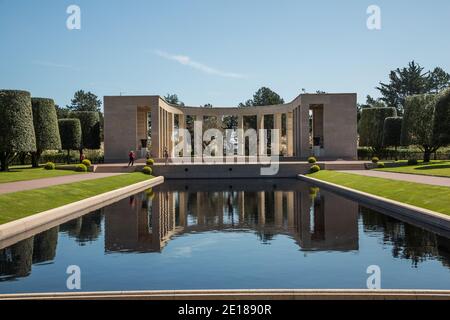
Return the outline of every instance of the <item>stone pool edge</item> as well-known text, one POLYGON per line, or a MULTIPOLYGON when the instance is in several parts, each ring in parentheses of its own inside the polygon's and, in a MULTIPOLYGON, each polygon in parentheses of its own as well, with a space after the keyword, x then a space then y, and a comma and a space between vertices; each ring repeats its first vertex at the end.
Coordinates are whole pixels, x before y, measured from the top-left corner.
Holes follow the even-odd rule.
POLYGON ((0 300, 450 300, 450 290, 444 290, 393 289, 381 289, 377 290, 359 289, 233 289, 222 290, 159 290, 137 291, 108 291, 86 292, 35 293, 13 294, 6 294, 0 295, 0 300))
POLYGON ((371 205, 375 207, 391 211, 401 216, 414 219, 415 220, 450 232, 450 216, 437 212, 423 208, 407 204, 397 201, 378 196, 350 188, 303 175, 299 174, 297 178, 302 181, 310 183, 316 186, 326 188, 331 190, 338 194, 340 194, 371 205))
POLYGON ((95 210, 118 201, 130 195, 146 189, 160 184, 164 182, 164 176, 160 176, 107 192, 72 203, 45 211, 0 225, 0 249, 16 243, 18 241, 26 239, 37 233, 41 232, 95 210))

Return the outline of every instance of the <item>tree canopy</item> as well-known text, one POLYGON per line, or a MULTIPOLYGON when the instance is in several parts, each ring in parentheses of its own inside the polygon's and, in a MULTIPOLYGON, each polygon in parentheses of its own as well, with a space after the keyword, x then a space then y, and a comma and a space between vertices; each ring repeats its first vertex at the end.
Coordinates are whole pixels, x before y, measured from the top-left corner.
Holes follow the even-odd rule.
POLYGON ((384 122, 383 133, 383 146, 392 146, 396 147, 401 145, 401 133, 402 121, 402 117, 387 117, 384 122))
POLYGON ((383 83, 381 81, 377 88, 382 95, 381 100, 386 103, 388 107, 392 107, 396 108, 399 114, 403 114, 403 111, 406 97, 413 95, 431 93, 436 93, 450 85, 450 74, 446 73, 442 68, 437 67, 431 71, 424 71, 424 68, 414 61, 410 61, 407 67, 399 68, 391 71, 389 75, 389 83, 383 83))
POLYGON ((74 95, 74 99, 71 99, 71 104, 66 107, 71 111, 85 111, 100 112, 100 108, 102 104, 101 100, 94 94, 90 92, 85 92, 82 90, 78 90, 74 95))
POLYGON ((269 105, 273 105, 282 104, 285 102, 284 101, 277 93, 266 87, 261 87, 261 88, 257 90, 253 96, 253 99, 250 99, 244 102, 239 104, 238 107, 262 106, 269 105))
POLYGON ((62 147, 62 149, 67 150, 79 150, 81 146, 82 137, 81 126, 79 119, 61 119, 58 121, 62 147))
POLYGON ((424 152, 424 161, 429 161, 431 153, 435 152, 441 145, 434 134, 433 130, 434 121, 436 96, 432 94, 422 94, 407 97, 405 101, 405 112, 403 118, 401 140, 402 145, 415 145, 421 148, 424 152))
POLYGON ((446 145, 450 144, 450 87, 440 93, 437 97, 436 101, 435 110, 435 115, 433 129, 433 134, 435 137, 441 144, 446 145))
POLYGON ((185 104, 181 101, 179 99, 177 95, 178 94, 170 94, 168 93, 165 97, 164 95, 164 99, 167 103, 178 106, 182 106, 182 108, 185 104))
POLYGON ((361 118, 359 123, 360 143, 359 141, 360 146, 367 146, 372 148, 375 152, 379 152, 383 147, 383 132, 385 119, 389 117, 393 117, 397 116, 395 108, 383 107, 385 108, 363 108, 361 114, 361 118))

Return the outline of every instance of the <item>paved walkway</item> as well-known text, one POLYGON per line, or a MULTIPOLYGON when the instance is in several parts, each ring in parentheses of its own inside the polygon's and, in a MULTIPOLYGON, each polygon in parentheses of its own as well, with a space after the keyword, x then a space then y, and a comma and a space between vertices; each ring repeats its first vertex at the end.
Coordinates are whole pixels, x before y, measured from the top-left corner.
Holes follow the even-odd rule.
POLYGON ((340 170, 339 172, 362 175, 366 176, 384 178, 388 179, 419 183, 426 184, 441 186, 445 186, 450 187, 450 178, 429 176, 422 175, 410 174, 399 173, 379 171, 369 170, 340 170))
POLYGON ((0 183, 0 194, 4 194, 9 193, 20 191, 29 190, 47 187, 57 185, 89 180, 107 177, 114 176, 122 173, 86 173, 84 174, 79 174, 71 175, 49 178, 36 179, 32 180, 20 181, 5 183, 0 183))

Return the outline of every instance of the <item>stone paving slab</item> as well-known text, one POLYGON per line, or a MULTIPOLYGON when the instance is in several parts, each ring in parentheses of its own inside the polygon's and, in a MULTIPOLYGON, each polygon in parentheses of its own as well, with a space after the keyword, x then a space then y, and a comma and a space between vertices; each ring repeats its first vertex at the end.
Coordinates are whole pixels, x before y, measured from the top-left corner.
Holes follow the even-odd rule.
POLYGON ((442 177, 431 176, 419 175, 403 173, 399 173, 379 171, 369 170, 339 170, 339 172, 352 174, 356 174, 366 176, 382 178, 396 180, 433 185, 450 187, 450 178, 442 177))
POLYGON ((43 188, 56 185, 65 184, 76 182, 96 179, 118 175, 123 173, 84 173, 82 174, 71 175, 65 176, 55 177, 30 180, 5 183, 0 183, 0 194, 3 194, 21 191, 43 188))

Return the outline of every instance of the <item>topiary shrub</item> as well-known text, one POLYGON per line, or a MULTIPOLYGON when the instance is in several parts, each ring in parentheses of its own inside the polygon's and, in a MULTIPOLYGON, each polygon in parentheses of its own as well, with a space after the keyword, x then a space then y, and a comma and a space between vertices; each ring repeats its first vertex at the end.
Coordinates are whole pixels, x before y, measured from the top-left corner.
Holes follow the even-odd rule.
POLYGON ((100 131, 100 118, 98 112, 90 111, 74 111, 69 114, 69 117, 79 119, 82 133, 81 148, 92 149, 100 149, 101 144, 100 131))
POLYGON ((0 90, 0 155, 1 171, 8 171, 8 166, 18 152, 32 152, 36 151, 36 143, 33 122, 33 117, 30 92, 15 90, 0 90))
POLYGON ((54 170, 56 167, 56 165, 52 162, 47 162, 44 167, 45 170, 54 170))
POLYGON ((441 144, 446 145, 450 144, 450 88, 442 91, 437 97, 435 106, 435 110, 433 130, 433 134, 436 140, 440 142, 441 144))
POLYGON ((53 99, 43 98, 31 98, 33 115, 33 119, 36 141, 36 152, 33 153, 32 162, 33 167, 38 167, 42 152, 45 150, 61 150, 61 142, 58 125, 57 115, 55 105, 53 99))
POLYGON ((382 149, 383 145, 383 136, 384 122, 386 118, 391 117, 397 117, 396 108, 380 107, 376 107, 374 108, 366 108, 362 109, 361 113, 361 117, 358 126, 360 137, 359 146, 365 146, 370 147, 376 150, 382 149))
POLYGON ((62 149, 67 150, 68 160, 70 155, 70 150, 80 150, 81 146, 81 138, 82 134, 80 121, 77 119, 61 119, 58 121, 59 127, 60 137, 61 139, 62 149))
POLYGON ((82 164, 78 164, 77 166, 76 164, 75 171, 80 172, 87 172, 87 168, 86 165, 82 164))
POLYGON ((142 170, 143 173, 149 175, 153 174, 152 173, 152 168, 148 166, 145 166, 142 170))
POLYGON ((310 173, 314 173, 320 171, 320 167, 318 165, 314 165, 310 167, 310 173))
POLYGON ((372 163, 376 163, 375 164, 379 162, 379 158, 377 157, 372 157, 372 163))
POLYGON ((90 160, 89 159, 85 159, 82 161, 82 165, 83 164, 88 168, 92 165, 90 160))
POLYGON ((309 163, 313 164, 317 162, 316 158, 314 157, 309 157, 308 160, 309 163))
POLYGON ((154 165, 154 161, 155 163, 154 159, 149 158, 149 159, 146 160, 147 167, 148 166, 154 165))
POLYGON ((385 163, 383 162, 378 162, 377 165, 378 168, 385 168, 385 163))
POLYGON ((417 165, 418 164, 418 160, 416 159, 409 159, 408 161, 408 165, 417 165))

